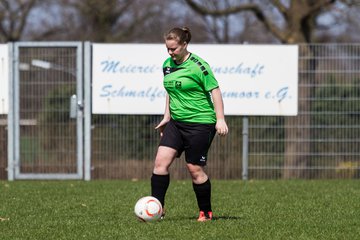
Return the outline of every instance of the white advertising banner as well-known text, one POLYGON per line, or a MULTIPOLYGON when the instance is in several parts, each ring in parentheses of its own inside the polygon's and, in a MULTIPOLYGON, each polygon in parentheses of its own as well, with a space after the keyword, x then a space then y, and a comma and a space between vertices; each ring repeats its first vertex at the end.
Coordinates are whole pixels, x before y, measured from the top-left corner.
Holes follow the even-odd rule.
MULTIPOLYGON (((298 45, 220 45, 190 44, 188 50, 195 53, 209 63, 220 86, 223 97, 226 115, 253 115, 292 116, 297 115, 298 105, 298 45)), ((92 82, 93 114, 163 114, 165 105, 165 98, 166 92, 162 84, 163 77, 162 64, 168 56, 165 44, 93 44, 92 82)))
POLYGON ((0 44, 0 114, 7 114, 8 112, 8 96, 9 90, 8 92, 9 72, 8 50, 8 46, 5 44, 0 44))

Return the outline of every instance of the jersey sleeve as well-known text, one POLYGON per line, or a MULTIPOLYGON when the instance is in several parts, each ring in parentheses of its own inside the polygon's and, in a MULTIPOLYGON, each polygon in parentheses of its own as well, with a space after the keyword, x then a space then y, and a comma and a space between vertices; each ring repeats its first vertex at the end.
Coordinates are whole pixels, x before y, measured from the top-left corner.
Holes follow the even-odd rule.
POLYGON ((202 72, 200 75, 201 82, 203 83, 204 88, 206 91, 210 91, 218 87, 219 87, 219 85, 210 67, 207 62, 204 62, 200 68, 202 72))
POLYGON ((219 87, 218 83, 208 63, 194 54, 191 55, 190 59, 196 66, 194 68, 197 73, 200 83, 203 87, 205 91, 210 91, 215 88, 219 87))

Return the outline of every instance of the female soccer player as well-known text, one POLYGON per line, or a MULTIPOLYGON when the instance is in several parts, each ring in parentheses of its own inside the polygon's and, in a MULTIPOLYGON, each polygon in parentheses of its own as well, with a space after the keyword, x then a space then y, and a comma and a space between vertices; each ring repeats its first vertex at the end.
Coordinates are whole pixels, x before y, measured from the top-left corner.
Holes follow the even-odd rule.
POLYGON ((195 54, 188 51, 187 47, 191 39, 191 34, 189 28, 177 28, 177 27, 170 30, 164 37, 166 47, 170 57, 166 59, 163 65, 164 80, 163 84, 167 92, 165 113, 163 119, 156 127, 160 132, 161 138, 155 160, 151 183, 152 196, 157 197, 164 207, 166 192, 170 183, 169 168, 176 157, 180 157, 184 150, 185 154, 186 166, 192 178, 193 186, 200 212, 197 220, 201 222, 212 219, 211 194, 211 185, 209 177, 204 170, 207 160, 207 154, 212 141, 216 132, 221 136, 225 136, 228 132, 228 128, 224 117, 224 110, 222 98, 218 83, 213 74, 207 62, 195 54))

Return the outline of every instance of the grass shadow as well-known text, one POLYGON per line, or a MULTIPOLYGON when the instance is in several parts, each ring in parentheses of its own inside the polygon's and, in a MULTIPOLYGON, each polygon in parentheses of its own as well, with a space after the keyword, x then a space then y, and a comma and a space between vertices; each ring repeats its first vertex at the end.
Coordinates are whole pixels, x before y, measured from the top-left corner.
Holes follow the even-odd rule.
MULTIPOLYGON (((230 220, 234 221, 235 220, 239 220, 244 219, 244 217, 236 216, 214 216, 213 219, 213 221, 223 221, 230 220)), ((176 220, 182 220, 186 219, 187 220, 191 220, 196 221, 197 218, 193 216, 191 217, 170 217, 167 219, 172 220, 178 221, 176 220)), ((166 221, 166 216, 165 219, 166 221)))
POLYGON ((243 219, 243 217, 235 216, 217 216, 213 217, 213 220, 216 220, 214 221, 219 220, 238 220, 243 219))

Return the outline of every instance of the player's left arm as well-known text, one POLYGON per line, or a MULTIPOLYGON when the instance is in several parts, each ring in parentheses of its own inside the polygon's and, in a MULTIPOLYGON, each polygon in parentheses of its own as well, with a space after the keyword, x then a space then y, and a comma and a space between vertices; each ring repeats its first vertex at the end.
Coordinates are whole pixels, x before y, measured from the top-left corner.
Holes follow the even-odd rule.
POLYGON ((225 120, 224 110, 224 106, 222 97, 221 92, 219 87, 218 87, 211 90, 212 99, 213 101, 216 114, 216 119, 217 119, 215 128, 216 128, 218 134, 222 136, 225 136, 228 132, 228 127, 225 120))

